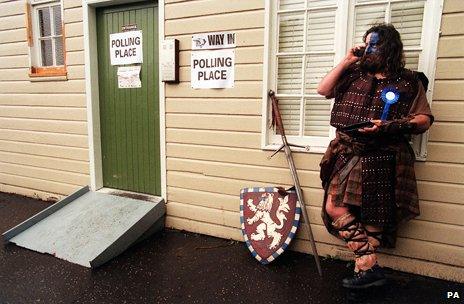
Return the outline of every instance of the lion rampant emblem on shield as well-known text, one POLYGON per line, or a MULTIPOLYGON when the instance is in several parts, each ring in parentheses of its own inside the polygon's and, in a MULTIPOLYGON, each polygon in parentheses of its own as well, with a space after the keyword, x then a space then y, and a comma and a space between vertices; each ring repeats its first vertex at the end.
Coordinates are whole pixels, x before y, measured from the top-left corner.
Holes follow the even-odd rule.
POLYGON ((250 218, 247 218, 247 223, 250 225, 258 221, 263 221, 256 227, 256 233, 251 233, 251 239, 257 241, 263 240, 267 236, 273 239, 268 249, 275 249, 282 238, 282 234, 277 231, 284 227, 284 221, 288 219, 284 213, 288 213, 290 209, 288 202, 288 195, 283 198, 278 197, 279 204, 275 214, 278 220, 278 224, 271 218, 271 213, 274 197, 274 193, 264 193, 261 200, 256 207, 253 203, 253 199, 249 199, 247 202, 248 207, 254 212, 254 216, 250 218))
POLYGON ((298 227, 301 211, 300 203, 298 202, 295 190, 283 190, 283 188, 271 187, 254 187, 241 189, 240 200, 240 217, 242 232, 246 245, 256 259, 262 263, 266 264, 272 261, 283 253, 295 235, 298 227))

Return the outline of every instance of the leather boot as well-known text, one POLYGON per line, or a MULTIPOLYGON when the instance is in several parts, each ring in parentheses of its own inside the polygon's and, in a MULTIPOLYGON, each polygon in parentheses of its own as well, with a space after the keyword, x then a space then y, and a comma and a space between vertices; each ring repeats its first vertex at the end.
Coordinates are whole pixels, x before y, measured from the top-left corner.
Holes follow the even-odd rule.
POLYGON ((383 269, 376 263, 373 267, 367 270, 360 270, 359 272, 355 272, 353 277, 343 279, 342 283, 343 287, 354 289, 363 289, 368 288, 374 286, 382 286, 386 284, 387 280, 384 273, 383 269))

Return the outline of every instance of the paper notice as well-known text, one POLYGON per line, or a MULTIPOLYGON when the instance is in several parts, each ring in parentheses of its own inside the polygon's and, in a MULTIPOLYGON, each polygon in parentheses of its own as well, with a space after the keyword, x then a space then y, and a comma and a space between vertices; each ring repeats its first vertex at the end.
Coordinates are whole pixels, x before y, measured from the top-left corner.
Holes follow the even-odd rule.
POLYGON ((141 83, 140 76, 141 66, 126 66, 124 67, 118 67, 117 76, 118 74, 118 88, 141 88, 141 83))

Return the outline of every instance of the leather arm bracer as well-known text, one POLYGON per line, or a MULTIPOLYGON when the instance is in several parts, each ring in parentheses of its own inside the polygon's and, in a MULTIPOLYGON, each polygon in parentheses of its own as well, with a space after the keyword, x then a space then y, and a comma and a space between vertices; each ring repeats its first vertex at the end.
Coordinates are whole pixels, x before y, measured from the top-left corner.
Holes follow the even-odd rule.
POLYGON ((413 122, 411 122, 412 117, 409 116, 404 118, 393 120, 383 122, 379 127, 379 133, 395 135, 407 134, 411 134, 414 133, 417 128, 417 124, 413 122))

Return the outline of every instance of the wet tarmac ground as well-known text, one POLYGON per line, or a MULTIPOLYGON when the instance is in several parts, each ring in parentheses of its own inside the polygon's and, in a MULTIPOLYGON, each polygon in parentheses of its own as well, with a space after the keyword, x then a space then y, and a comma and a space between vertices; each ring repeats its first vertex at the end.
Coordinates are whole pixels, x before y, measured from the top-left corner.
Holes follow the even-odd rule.
MULTIPOLYGON (((13 245, 0 246, 0 303, 315 303, 387 303, 391 304, 412 303, 464 303, 464 284, 445 281, 388 270, 389 285, 362 292, 351 292, 341 287, 340 281, 351 273, 351 268, 343 261, 322 258, 323 279, 318 276, 312 255, 287 251, 273 263, 266 266, 259 264, 250 254, 243 243, 174 230, 166 230, 136 245, 98 269, 93 270, 13 245), (458 292, 460 299, 447 299, 447 292, 458 292)), ((7 230, 47 207, 48 203, 20 196, 0 193, 0 233, 7 230)))

